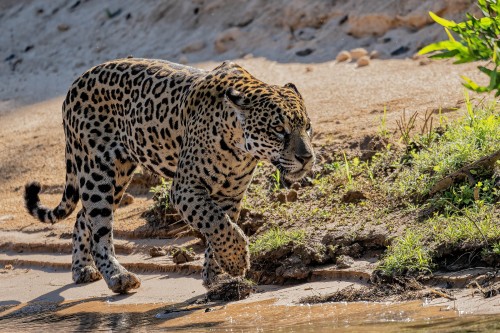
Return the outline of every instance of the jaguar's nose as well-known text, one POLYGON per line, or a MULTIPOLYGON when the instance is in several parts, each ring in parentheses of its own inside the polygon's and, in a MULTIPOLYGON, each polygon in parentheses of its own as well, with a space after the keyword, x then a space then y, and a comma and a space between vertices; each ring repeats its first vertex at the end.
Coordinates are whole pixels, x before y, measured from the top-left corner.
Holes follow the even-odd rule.
POLYGON ((295 158, 304 165, 308 163, 313 157, 312 153, 308 151, 303 151, 299 153, 297 153, 295 154, 295 158))

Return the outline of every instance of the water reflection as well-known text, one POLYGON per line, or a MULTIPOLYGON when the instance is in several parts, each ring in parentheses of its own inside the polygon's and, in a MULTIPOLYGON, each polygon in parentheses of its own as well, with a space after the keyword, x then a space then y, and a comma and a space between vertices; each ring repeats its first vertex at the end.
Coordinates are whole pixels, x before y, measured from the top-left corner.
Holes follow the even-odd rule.
POLYGON ((343 304, 338 303, 309 306, 277 306, 271 301, 231 304, 191 305, 187 303, 167 305, 161 304, 127 305, 113 305, 105 300, 92 300, 58 304, 41 302, 0 307, 0 332, 38 332, 46 330, 67 332, 124 331, 144 332, 161 331, 216 332, 226 331, 249 332, 261 331, 286 332, 331 332, 333 328, 337 332, 403 332, 407 331, 428 332, 479 332, 500 330, 500 316, 457 316, 456 311, 447 311, 434 307, 422 307, 420 303, 382 304, 365 303, 343 304))

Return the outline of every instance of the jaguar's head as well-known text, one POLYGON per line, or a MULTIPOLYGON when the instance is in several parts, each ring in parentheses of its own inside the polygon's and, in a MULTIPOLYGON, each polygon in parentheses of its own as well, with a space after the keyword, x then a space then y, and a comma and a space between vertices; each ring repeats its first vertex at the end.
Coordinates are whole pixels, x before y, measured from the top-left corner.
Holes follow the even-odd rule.
POLYGON ((254 84, 238 86, 226 90, 225 99, 226 104, 235 111, 242 127, 244 139, 244 150, 259 159, 268 160, 279 169, 285 179, 291 182, 300 180, 310 171, 315 161, 315 156, 311 142, 312 130, 311 123, 306 111, 303 99, 297 88, 291 83, 281 86, 268 85, 258 81, 254 84))

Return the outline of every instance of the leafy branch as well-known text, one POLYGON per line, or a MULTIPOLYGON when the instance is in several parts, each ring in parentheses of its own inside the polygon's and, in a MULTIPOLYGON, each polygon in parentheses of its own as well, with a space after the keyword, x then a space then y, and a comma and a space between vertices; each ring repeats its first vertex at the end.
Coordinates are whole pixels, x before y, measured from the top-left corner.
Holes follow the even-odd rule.
POLYGON ((466 76, 462 76, 464 86, 469 89, 478 92, 487 92, 496 91, 496 96, 500 96, 500 21, 498 14, 500 11, 500 5, 497 0, 478 0, 478 5, 485 17, 477 18, 467 12, 467 21, 459 23, 442 18, 432 12, 429 13, 432 19, 439 24, 444 27, 449 39, 428 45, 420 50, 418 54, 426 54, 436 52, 429 58, 439 59, 452 58, 456 59, 455 64, 466 63, 481 60, 491 60, 486 66, 478 66, 478 69, 489 77, 490 81, 489 85, 482 87, 466 76), (451 32, 456 33, 461 39, 456 41, 451 32))

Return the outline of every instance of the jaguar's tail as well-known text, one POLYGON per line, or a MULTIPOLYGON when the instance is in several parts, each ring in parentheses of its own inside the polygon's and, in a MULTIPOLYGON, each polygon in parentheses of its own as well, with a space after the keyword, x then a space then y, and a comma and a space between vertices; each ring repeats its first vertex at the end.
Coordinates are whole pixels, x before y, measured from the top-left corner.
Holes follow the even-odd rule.
POLYGON ((32 182, 25 185, 25 192, 24 196, 26 208, 30 214, 42 222, 47 223, 55 223, 71 214, 74 210, 79 200, 79 190, 75 175, 67 172, 65 189, 61 201, 57 207, 53 209, 44 206, 40 203, 39 194, 41 190, 41 185, 37 182, 32 182))

